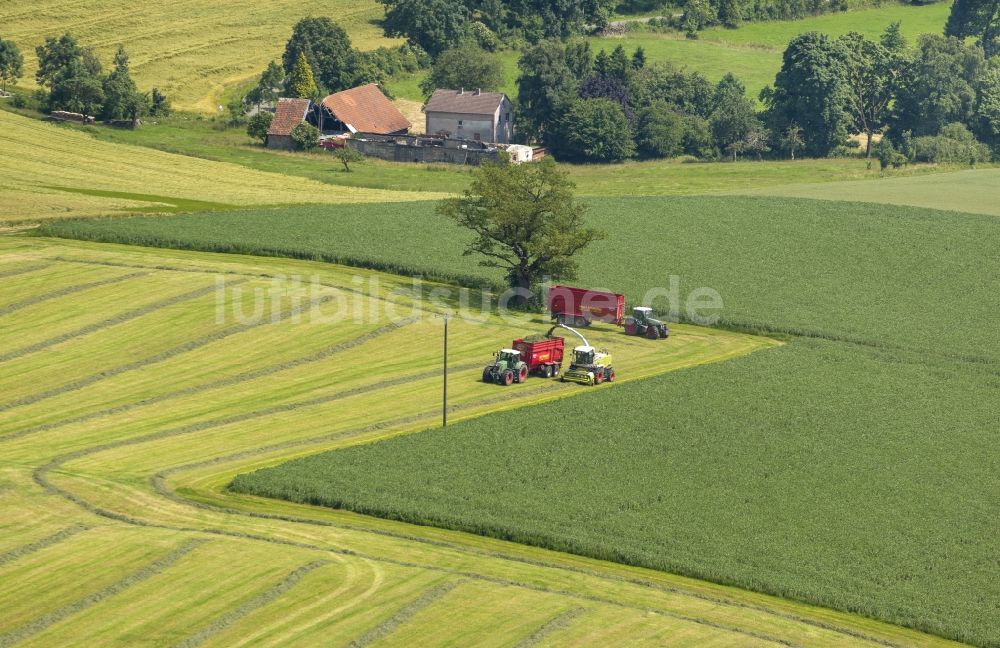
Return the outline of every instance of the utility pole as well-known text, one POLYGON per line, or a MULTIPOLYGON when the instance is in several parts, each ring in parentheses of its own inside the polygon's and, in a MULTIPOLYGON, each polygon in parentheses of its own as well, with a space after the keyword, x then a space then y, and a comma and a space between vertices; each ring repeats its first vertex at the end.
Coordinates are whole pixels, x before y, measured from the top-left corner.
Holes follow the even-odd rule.
POLYGON ((447 427, 447 397, 448 375, 448 326, 449 318, 447 314, 444 315, 444 330, 443 353, 443 393, 442 416, 442 427, 447 427))

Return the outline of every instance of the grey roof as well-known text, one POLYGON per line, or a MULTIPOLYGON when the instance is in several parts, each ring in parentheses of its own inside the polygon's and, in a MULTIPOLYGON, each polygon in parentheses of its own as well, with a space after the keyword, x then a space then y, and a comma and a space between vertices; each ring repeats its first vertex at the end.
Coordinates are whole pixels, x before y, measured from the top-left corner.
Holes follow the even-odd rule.
POLYGON ((425 107, 425 112, 444 112, 485 115, 493 115, 506 96, 502 93, 482 92, 477 94, 477 90, 463 90, 436 89, 425 107))

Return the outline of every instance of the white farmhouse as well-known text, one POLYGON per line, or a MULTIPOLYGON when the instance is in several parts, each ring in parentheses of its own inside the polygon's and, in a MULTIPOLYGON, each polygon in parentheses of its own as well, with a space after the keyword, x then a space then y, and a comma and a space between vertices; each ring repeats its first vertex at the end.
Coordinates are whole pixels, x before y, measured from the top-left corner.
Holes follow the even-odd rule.
POLYGON ((507 144, 511 142, 513 134, 513 124, 512 103, 505 94, 474 91, 439 89, 433 93, 425 108, 426 120, 426 134, 455 139, 465 139, 492 143, 507 144))

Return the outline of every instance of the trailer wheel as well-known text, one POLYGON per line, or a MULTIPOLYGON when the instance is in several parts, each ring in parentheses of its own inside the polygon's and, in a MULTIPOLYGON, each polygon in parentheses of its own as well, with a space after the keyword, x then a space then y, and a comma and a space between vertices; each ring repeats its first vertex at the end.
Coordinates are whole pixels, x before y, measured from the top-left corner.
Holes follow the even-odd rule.
POLYGON ((545 378, 552 378, 554 374, 554 368, 550 365, 546 365, 543 370, 543 374, 545 378))
POLYGON ((512 370, 506 368, 502 375, 502 384, 505 386, 509 386, 513 383, 514 379, 514 374, 512 370))

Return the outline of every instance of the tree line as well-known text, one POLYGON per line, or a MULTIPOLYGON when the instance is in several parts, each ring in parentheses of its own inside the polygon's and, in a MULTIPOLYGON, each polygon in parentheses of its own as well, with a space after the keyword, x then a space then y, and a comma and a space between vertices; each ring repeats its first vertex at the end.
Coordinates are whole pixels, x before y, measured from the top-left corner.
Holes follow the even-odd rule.
MULTIPOLYGON (((134 128, 144 116, 164 116, 170 113, 170 103, 166 96, 154 87, 150 93, 141 92, 131 77, 129 57, 124 48, 120 45, 114 57, 112 69, 105 75, 101 62, 92 48, 82 45, 68 32, 61 36, 46 38, 43 44, 36 47, 38 66, 35 77, 39 87, 37 94, 41 107, 45 112, 66 111, 82 114, 85 122, 94 117, 107 121, 126 121, 134 128)), ((23 58, 14 42, 0 39, 0 74, 6 91, 7 82, 16 83, 23 73, 23 58)))
POLYGON ((760 106, 746 95, 745 86, 731 73, 714 85, 698 73, 688 73, 668 65, 647 63, 641 48, 630 56, 619 46, 610 55, 602 51, 593 57, 587 43, 544 41, 526 50, 520 60, 518 115, 521 136, 548 146, 557 157, 573 161, 610 162, 636 157, 667 157, 684 154, 706 159, 800 155, 820 157, 849 153, 848 134, 861 134, 867 156, 873 155, 876 135, 885 134, 879 157, 896 166, 904 159, 921 161, 980 162, 1000 153, 1000 57, 988 58, 982 45, 951 35, 922 35, 911 48, 896 23, 874 40, 854 32, 835 39, 815 31, 799 35, 789 43, 774 83, 760 94, 760 106))

